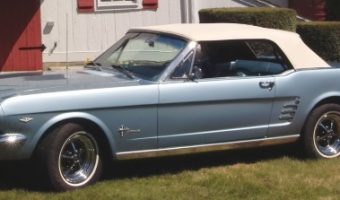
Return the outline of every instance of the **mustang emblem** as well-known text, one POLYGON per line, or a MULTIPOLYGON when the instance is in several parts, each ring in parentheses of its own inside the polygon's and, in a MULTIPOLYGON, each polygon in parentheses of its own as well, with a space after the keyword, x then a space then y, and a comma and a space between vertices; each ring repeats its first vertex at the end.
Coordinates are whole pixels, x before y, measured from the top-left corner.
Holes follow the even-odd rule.
POLYGON ((18 119, 22 122, 27 123, 33 120, 33 118, 31 117, 25 117, 18 119))
POLYGON ((127 134, 136 134, 141 132, 141 131, 140 129, 134 130, 130 129, 130 128, 123 126, 125 125, 120 125, 122 126, 118 129, 118 131, 121 137, 123 137, 127 134))

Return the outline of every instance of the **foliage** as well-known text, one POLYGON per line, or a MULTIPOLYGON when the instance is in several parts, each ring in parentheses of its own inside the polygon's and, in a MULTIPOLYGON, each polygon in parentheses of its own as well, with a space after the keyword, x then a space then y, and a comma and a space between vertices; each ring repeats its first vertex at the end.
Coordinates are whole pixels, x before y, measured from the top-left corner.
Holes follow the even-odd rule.
POLYGON ((271 28, 279 29, 291 31, 295 31, 297 22, 296 17, 296 11, 291 9, 281 8, 215 8, 211 9, 204 9, 199 11, 200 23, 240 23, 253 25, 271 28))
POLYGON ((331 61, 340 61, 340 22, 305 22, 303 23, 299 23, 297 27, 297 31, 301 36, 305 43, 319 55, 326 60, 331 61))
POLYGON ((326 19, 332 21, 338 20, 339 22, 340 18, 340 1, 338 0, 326 0, 326 4, 325 8, 326 12, 326 19))

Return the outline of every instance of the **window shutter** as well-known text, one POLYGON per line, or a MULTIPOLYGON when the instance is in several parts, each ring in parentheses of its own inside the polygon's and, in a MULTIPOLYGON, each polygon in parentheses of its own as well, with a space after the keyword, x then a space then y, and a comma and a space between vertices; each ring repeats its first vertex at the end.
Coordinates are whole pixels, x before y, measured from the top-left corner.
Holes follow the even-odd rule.
POLYGON ((77 0, 78 12, 94 12, 94 0, 77 0))
POLYGON ((152 9, 156 10, 158 7, 158 0, 143 0, 143 8, 146 9, 152 9))

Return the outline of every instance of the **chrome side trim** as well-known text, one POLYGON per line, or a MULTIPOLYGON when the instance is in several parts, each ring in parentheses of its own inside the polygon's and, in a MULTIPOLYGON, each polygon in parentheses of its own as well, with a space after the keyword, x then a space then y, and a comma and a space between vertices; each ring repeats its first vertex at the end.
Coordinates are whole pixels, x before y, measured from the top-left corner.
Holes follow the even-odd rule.
POLYGON ((227 150, 232 149, 239 149, 264 146, 268 146, 282 144, 286 144, 295 142, 299 139, 300 135, 299 134, 295 135, 283 136, 279 137, 267 138, 248 140, 222 143, 218 143, 201 145, 197 145, 181 147, 176 147, 156 149, 148 150, 134 151, 120 152, 115 155, 118 160, 124 160, 144 158, 148 158, 157 157, 178 155, 198 153, 227 150))
POLYGON ((175 135, 169 135, 159 136, 157 137, 161 139, 163 138, 180 137, 187 136, 204 135, 212 134, 217 133, 224 133, 238 131, 254 130, 257 129, 264 129, 268 128, 268 125, 259 125, 257 126, 252 126, 237 128, 224 129, 218 130, 204 131, 198 132, 180 133, 179 133, 175 135))
POLYGON ((271 128, 280 127, 287 126, 291 124, 291 122, 283 122, 283 123, 269 124, 269 126, 267 127, 271 128))
POLYGON ((238 131, 242 131, 260 129, 264 129, 274 127, 279 127, 286 126, 290 124, 289 122, 283 122, 285 123, 281 123, 266 125, 261 125, 244 127, 236 128, 224 129, 208 131, 195 132, 183 133, 179 133, 175 135, 170 135, 158 136, 159 139, 166 138, 177 137, 190 136, 201 135, 205 135, 219 133, 225 133, 238 131))

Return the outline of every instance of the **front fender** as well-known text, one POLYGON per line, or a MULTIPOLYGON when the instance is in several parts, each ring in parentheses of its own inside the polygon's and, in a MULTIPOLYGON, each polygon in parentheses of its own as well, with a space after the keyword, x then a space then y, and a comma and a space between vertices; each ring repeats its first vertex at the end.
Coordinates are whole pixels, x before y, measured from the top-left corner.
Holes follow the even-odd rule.
POLYGON ((54 125, 58 123, 66 120, 77 119, 81 119, 88 120, 94 123, 100 127, 109 143, 112 152, 116 152, 116 145, 113 139, 112 134, 109 128, 97 117, 91 114, 83 112, 71 112, 69 113, 65 113, 57 115, 50 119, 41 126, 30 142, 32 146, 36 147, 43 136, 45 134, 47 134, 47 130, 51 128, 54 125))

